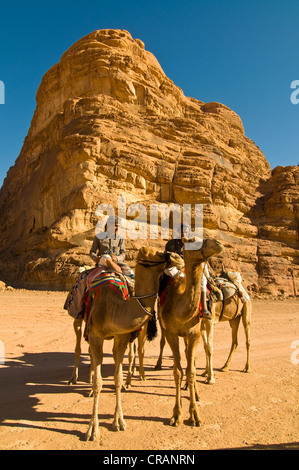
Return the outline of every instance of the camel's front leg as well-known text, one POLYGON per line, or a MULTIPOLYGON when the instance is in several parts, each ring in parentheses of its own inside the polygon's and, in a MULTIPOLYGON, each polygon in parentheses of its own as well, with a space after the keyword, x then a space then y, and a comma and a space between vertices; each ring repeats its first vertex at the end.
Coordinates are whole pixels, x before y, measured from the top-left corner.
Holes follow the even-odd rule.
POLYGON ((187 371, 186 371, 190 394, 190 405, 189 409, 190 415, 191 424, 199 427, 201 423, 199 418, 199 414, 198 407, 196 401, 197 388, 196 387, 196 377, 195 358, 196 348, 198 345, 200 337, 200 333, 194 334, 189 335, 188 339, 187 348, 187 371))
POLYGON ((179 337, 173 337, 166 332, 166 337, 169 344, 171 348, 173 355, 174 363, 173 370, 176 389, 176 398, 175 405, 173 411, 173 415, 170 421, 170 425, 177 426, 181 424, 182 420, 182 414, 181 391, 181 387, 183 376, 183 370, 181 366, 181 363, 179 347, 179 337))
POLYGON ((128 368, 128 372, 125 385, 124 388, 127 389, 131 387, 132 376, 134 375, 135 370, 136 350, 136 341, 132 341, 134 342, 129 342, 129 347, 128 358, 129 364, 128 368))
POLYGON ((91 335, 89 339, 90 349, 90 354, 92 358, 93 369, 94 373, 93 382, 93 398, 94 396, 92 417, 91 417, 88 430, 86 434, 86 440, 94 440, 97 438, 99 429, 98 428, 98 409, 99 397, 102 387, 101 365, 103 358, 103 340, 97 338, 91 335))
MULTIPOLYGON (((195 397, 196 401, 200 401, 200 399, 199 395, 196 380, 194 384, 195 393, 195 397)), ((187 337, 184 337, 185 349, 185 355, 187 359, 188 349, 188 341, 187 337)), ((183 390, 188 390, 189 385, 188 384, 187 370, 186 372, 186 380, 185 384, 183 388, 183 390)), ((194 367, 196 371, 196 363, 195 354, 194 356, 194 367)))
POLYGON ((203 340, 206 358, 206 369, 203 375, 207 375, 206 383, 209 384, 214 384, 215 382, 212 362, 213 352, 213 335, 214 327, 212 321, 208 319, 203 319, 204 325, 204 329, 202 329, 201 333, 203 340))
POLYGON ((161 370, 162 368, 162 362, 163 352, 165 345, 166 341, 165 336, 165 331, 163 327, 162 327, 160 322, 161 330, 160 347, 160 352, 159 357, 157 361, 156 365, 154 369, 157 370, 161 370))
POLYGON ((119 335, 115 336, 114 341, 113 352, 115 364, 115 371, 114 378, 116 394, 116 405, 113 424, 117 431, 121 430, 125 430, 126 424, 123 415, 121 403, 121 390, 123 382, 123 373, 122 366, 124 354, 130 339, 130 334, 123 335, 119 335))
POLYGON ((81 353, 81 347, 82 327, 83 320, 84 319, 80 318, 74 320, 73 325, 76 337, 75 356, 75 365, 70 380, 68 381, 68 385, 72 384, 76 384, 78 379, 78 375, 79 361, 81 353))
POLYGON ((143 327, 138 337, 138 347, 139 367, 139 376, 140 380, 146 380, 144 370, 144 359, 145 345, 147 333, 147 329, 148 321, 143 327))

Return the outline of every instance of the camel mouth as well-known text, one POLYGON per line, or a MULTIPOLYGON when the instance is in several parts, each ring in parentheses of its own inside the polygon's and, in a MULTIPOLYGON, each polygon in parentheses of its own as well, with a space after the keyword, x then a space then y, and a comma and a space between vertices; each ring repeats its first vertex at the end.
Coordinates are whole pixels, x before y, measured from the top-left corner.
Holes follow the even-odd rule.
POLYGON ((222 243, 221 242, 216 240, 215 242, 216 242, 217 253, 221 253, 225 249, 222 243))

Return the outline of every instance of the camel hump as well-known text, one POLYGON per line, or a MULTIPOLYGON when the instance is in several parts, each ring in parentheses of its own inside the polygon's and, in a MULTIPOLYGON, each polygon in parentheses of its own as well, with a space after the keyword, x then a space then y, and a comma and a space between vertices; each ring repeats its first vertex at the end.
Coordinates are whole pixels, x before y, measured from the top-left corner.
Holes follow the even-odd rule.
POLYGON ((157 250, 155 250, 151 247, 145 245, 141 247, 138 254, 138 259, 142 258, 147 259, 152 257, 156 255, 157 250))

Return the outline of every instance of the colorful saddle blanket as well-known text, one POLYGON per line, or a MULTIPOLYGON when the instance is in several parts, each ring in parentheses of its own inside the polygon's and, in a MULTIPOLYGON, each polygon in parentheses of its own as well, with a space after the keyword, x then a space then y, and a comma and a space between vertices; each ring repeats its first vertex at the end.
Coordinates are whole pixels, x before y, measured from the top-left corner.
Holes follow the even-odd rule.
POLYGON ((91 318, 91 309, 94 302, 100 293, 102 288, 105 286, 107 286, 123 297, 127 301, 130 297, 127 284, 122 280, 115 275, 107 272, 102 272, 92 280, 88 289, 85 294, 83 301, 85 305, 85 316, 86 326, 84 334, 86 340, 88 337, 88 333, 90 328, 91 318))

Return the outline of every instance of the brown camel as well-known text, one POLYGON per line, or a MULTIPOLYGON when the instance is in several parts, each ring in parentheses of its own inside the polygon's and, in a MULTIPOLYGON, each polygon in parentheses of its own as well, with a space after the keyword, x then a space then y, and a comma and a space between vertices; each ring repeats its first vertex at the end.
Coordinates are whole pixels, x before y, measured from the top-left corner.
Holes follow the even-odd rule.
POLYGON ((222 301, 216 301, 211 307, 212 319, 203 318, 201 330, 206 356, 206 368, 203 375, 207 375, 206 382, 210 384, 216 383, 215 382, 212 363, 213 347, 213 333, 214 325, 218 322, 229 321, 232 331, 232 342, 230 351, 227 359, 224 365, 220 370, 224 372, 228 371, 228 367, 234 352, 238 345, 238 330, 241 317, 243 324, 245 333, 246 343, 247 357, 245 366, 243 370, 245 372, 250 372, 250 362, 249 358, 250 348, 250 332, 252 305, 251 300, 248 300, 243 303, 237 292, 232 296, 222 301))
POLYGON ((179 346, 179 337, 184 337, 186 346, 186 351, 187 366, 186 373, 190 394, 190 407, 189 405, 190 418, 192 425, 200 426, 200 421, 196 399, 198 395, 196 384, 195 353, 200 337, 200 331, 201 319, 199 314, 200 290, 200 283, 202 275, 204 261, 223 250, 222 244, 215 240, 205 239, 200 250, 184 250, 183 254, 185 263, 185 277, 176 278, 169 287, 165 302, 159 310, 159 314, 162 326, 164 330, 166 338, 172 350, 174 362, 174 378, 176 386, 176 399, 172 417, 170 421, 171 425, 178 426, 182 420, 181 387, 183 372, 181 365, 179 346))
MULTIPOLYGON (((220 370, 224 372, 228 371, 228 367, 234 352, 238 345, 238 330, 241 317, 243 324, 245 333, 247 353, 247 360, 243 372, 250 372, 250 332, 252 305, 250 299, 243 303, 237 292, 232 296, 224 301, 219 300, 212 304, 211 308, 212 318, 210 319, 204 317, 201 324, 201 335, 203 339, 204 347, 206 355, 206 369, 202 375, 207 376, 206 383, 211 384, 215 383, 212 364, 213 346, 213 333, 214 325, 219 322, 229 321, 232 331, 232 342, 230 351, 227 359, 224 365, 220 370)), ((161 371, 163 352, 165 345, 165 331, 160 321, 161 332, 160 347, 160 354, 155 369, 161 371)))
POLYGON ((104 286, 92 305, 91 312, 91 320, 88 337, 92 364, 94 373, 93 382, 93 394, 94 398, 92 415, 86 436, 86 440, 94 440, 98 434, 98 409, 99 397, 102 387, 101 366, 103 358, 103 340, 114 339, 113 352, 115 367, 114 379, 116 391, 116 405, 113 424, 116 430, 124 430, 126 426, 123 416, 121 404, 121 390, 123 382, 122 366, 124 354, 129 342, 131 332, 140 329, 152 314, 157 294, 159 277, 166 267, 170 265, 176 265, 177 255, 173 253, 167 256, 164 252, 156 252, 144 246, 138 253, 135 274, 135 288, 136 296, 128 300, 124 300, 119 294, 112 290, 108 286, 104 286))

